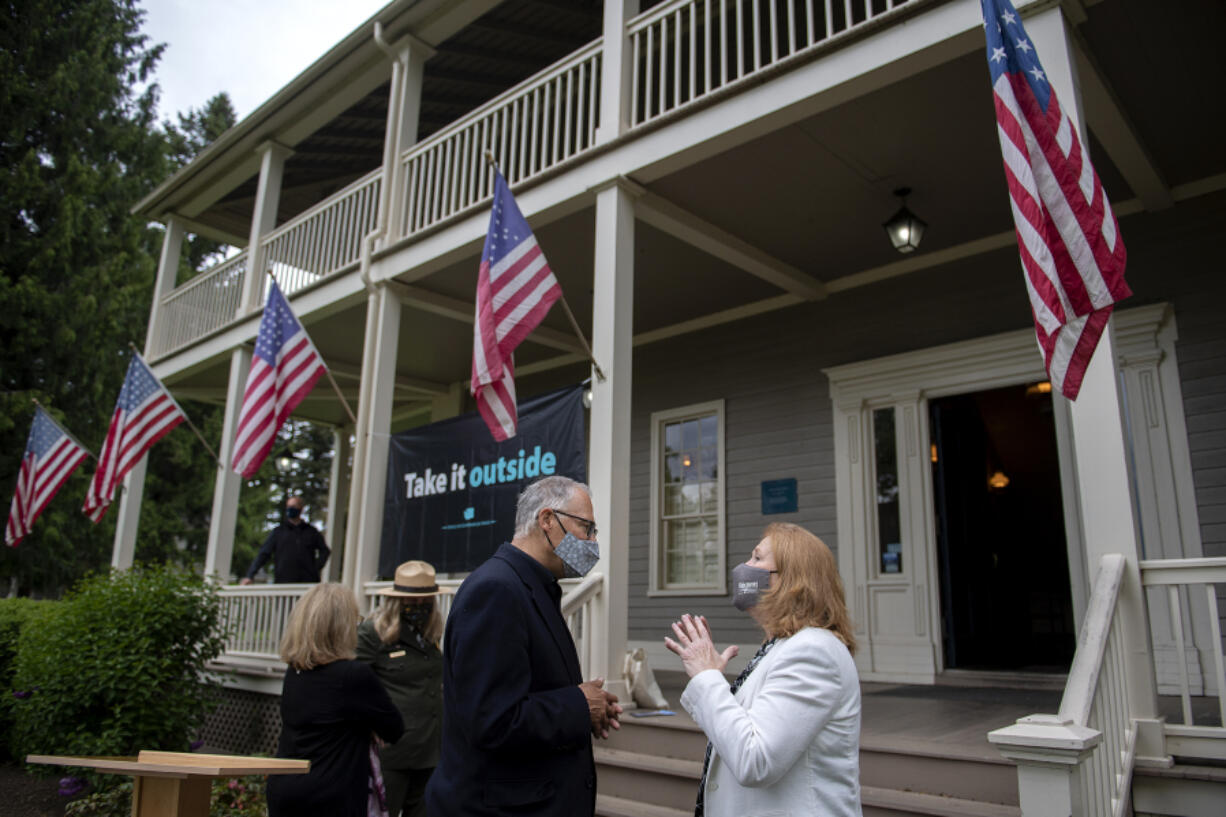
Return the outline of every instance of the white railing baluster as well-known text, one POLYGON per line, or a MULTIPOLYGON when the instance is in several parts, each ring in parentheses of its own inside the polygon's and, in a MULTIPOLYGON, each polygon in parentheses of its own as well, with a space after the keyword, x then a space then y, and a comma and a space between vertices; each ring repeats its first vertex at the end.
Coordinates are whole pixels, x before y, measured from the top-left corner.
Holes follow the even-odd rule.
POLYGON ((1223 655, 1221 623, 1215 587, 1213 584, 1205 584, 1211 639, 1211 644, 1218 646, 1214 651, 1214 665, 1219 707, 1219 723, 1226 729, 1226 656, 1223 655))
POLYGON ((1176 660, 1179 671, 1180 685, 1180 695, 1184 725, 1189 725, 1193 723, 1191 708, 1190 691, 1191 686, 1188 672, 1186 650, 1179 596, 1179 587, 1171 584, 1167 589, 1168 602, 1176 648, 1176 660))

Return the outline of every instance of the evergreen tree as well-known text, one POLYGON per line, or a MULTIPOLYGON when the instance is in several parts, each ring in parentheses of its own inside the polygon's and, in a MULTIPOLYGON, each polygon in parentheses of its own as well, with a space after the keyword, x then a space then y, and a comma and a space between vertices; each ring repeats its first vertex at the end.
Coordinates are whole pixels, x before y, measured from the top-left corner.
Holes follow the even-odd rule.
MULTIPOLYGON (((0 406, 0 496, 10 497, 32 415, 31 397, 40 400, 95 452, 102 442, 127 363, 126 342, 143 340, 160 235, 128 210, 167 174, 165 139, 155 125, 156 87, 133 92, 147 81, 161 50, 139 32, 143 14, 132 0, 11 0, 0 14, 0 166, 0 264, 0 406)), ((0 554, 0 580, 19 574, 23 585, 55 591, 86 570, 107 564, 113 532, 113 516, 93 526, 79 509, 93 467, 91 461, 69 480, 22 545, 0 554)))

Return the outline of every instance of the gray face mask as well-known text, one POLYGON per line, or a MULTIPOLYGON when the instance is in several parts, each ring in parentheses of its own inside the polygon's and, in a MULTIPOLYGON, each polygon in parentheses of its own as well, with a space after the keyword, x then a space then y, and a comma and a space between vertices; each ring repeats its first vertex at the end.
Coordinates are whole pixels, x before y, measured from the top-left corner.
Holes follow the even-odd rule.
POLYGON ((576 578, 584 576, 591 571, 599 559, 599 546, 597 540, 583 540, 567 532, 554 550, 563 563, 564 570, 563 574, 565 578, 576 578))
POLYGON ((747 611, 757 605, 761 595, 769 589, 771 573, 776 572, 742 563, 734 567, 731 572, 733 588, 733 596, 732 603, 738 610, 747 611))

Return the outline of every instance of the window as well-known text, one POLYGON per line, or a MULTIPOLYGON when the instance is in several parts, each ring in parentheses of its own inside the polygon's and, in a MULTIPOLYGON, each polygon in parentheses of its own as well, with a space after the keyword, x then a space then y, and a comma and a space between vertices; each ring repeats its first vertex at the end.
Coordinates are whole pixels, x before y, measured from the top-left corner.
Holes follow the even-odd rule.
POLYGON ((724 517, 724 407, 722 400, 652 414, 651 551, 649 595, 713 595, 726 593, 724 517))
POLYGON ((879 573, 884 574, 899 573, 903 572, 900 508, 899 502, 900 484, 896 442, 895 415, 894 407, 872 411, 876 483, 876 497, 879 573))

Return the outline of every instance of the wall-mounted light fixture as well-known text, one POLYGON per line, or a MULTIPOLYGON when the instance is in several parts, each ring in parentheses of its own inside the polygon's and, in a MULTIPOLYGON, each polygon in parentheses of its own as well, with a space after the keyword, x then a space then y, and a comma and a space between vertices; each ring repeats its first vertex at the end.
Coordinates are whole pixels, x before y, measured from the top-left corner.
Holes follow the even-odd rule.
POLYGON ((902 202, 900 209, 887 221, 882 225, 895 249, 902 253, 908 253, 918 248, 927 224, 913 214, 905 205, 905 199, 911 192, 911 188, 903 187, 895 190, 894 195, 898 196, 902 202))

